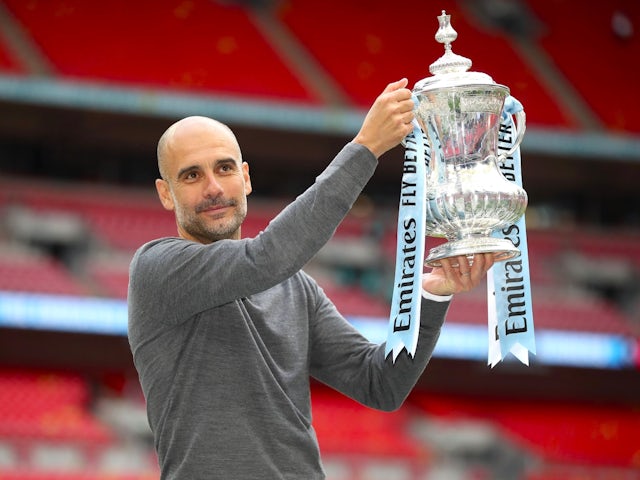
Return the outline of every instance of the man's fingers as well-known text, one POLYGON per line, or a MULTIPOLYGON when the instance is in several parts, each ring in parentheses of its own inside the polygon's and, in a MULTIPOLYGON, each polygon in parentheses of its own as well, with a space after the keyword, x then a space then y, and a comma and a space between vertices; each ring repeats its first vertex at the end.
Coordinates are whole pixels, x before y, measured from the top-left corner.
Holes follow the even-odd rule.
POLYGON ((480 282, 487 272, 492 266, 494 262, 494 255, 491 253, 485 253, 483 254, 478 254, 474 255, 474 259, 473 264, 471 267, 471 274, 474 286, 480 283, 480 282))

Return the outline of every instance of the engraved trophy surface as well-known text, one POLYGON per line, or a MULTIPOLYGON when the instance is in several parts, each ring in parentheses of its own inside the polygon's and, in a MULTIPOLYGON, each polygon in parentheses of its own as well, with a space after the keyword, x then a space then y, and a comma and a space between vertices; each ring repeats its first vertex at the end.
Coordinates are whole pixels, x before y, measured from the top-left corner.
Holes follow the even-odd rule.
POLYGON ((445 54, 429 67, 433 76, 421 80, 414 85, 413 92, 418 100, 416 118, 427 139, 430 156, 427 169, 426 188, 426 236, 445 237, 448 241, 430 250, 425 263, 431 266, 439 266, 441 259, 461 255, 472 257, 475 253, 494 253, 496 262, 518 256, 520 252, 509 239, 491 237, 491 233, 515 222, 524 214, 527 204, 527 194, 521 187, 505 178, 498 165, 515 152, 522 140, 525 129, 525 113, 521 111, 515 114, 517 128, 511 148, 503 152, 498 150, 498 139, 501 117, 506 99, 510 93, 506 86, 497 84, 487 74, 467 71, 471 66, 471 60, 452 53, 451 43, 458 37, 450 22, 450 15, 443 14, 438 17, 439 28, 435 36, 437 41, 444 44, 445 54))

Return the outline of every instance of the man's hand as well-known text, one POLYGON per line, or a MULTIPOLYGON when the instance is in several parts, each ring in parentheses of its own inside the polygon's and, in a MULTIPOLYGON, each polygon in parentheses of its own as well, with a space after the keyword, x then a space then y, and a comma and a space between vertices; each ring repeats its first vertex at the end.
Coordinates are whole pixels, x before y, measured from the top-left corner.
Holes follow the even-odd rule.
POLYGON ((408 80, 405 78, 389 84, 377 98, 371 107, 364 120, 361 129, 354 139, 354 142, 364 145, 378 158, 383 154, 400 143, 412 130, 411 122, 414 118, 414 103, 411 97, 411 91, 406 88, 408 80))
POLYGON ((494 255, 490 253, 483 254, 474 254, 471 266, 466 256, 461 256, 442 260, 442 266, 434 268, 431 272, 423 276, 423 289, 435 295, 439 295, 444 296, 462 292, 468 291, 476 287, 492 266, 494 262, 494 255))

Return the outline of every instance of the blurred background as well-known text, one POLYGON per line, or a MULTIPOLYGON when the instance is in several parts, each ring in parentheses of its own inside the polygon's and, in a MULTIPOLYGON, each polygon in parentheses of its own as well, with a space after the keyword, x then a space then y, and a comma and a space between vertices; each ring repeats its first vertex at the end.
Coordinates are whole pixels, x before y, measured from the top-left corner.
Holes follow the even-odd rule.
MULTIPOLYGON (((575 0, 407 0, 399 3, 380 0, 138 0, 0 0, 0 479, 144 480, 159 477, 142 397, 126 339, 126 295, 129 261, 135 249, 147 240, 176 233, 172 214, 161 209, 152 184, 157 175, 155 152, 157 138, 175 119, 194 114, 212 116, 233 127, 251 169, 253 187, 244 236, 256 235, 283 206, 306 188, 344 144, 355 135, 366 110, 387 83, 407 76, 412 87, 444 51, 434 39, 440 10, 446 9, 459 36, 452 49, 473 61, 472 70, 488 73, 524 104, 528 127, 522 147, 524 186, 529 195, 527 220, 537 349, 529 368, 510 358, 491 369, 487 365, 486 291, 482 288, 455 298, 432 362, 401 410, 388 414, 372 411, 319 385, 313 385, 314 421, 330 480, 483 479, 640 479, 640 219, 637 194, 640 177, 639 57, 640 2, 630 0, 587 3, 575 0)), ((346 316, 368 336, 382 341, 389 309, 395 253, 395 231, 403 149, 398 147, 384 156, 377 171, 335 237, 307 267, 346 316)))

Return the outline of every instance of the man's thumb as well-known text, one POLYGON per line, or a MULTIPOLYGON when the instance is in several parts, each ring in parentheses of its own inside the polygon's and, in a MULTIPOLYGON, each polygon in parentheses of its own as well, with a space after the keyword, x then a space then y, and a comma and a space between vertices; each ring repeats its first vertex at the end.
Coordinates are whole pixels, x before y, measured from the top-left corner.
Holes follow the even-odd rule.
POLYGON ((406 87, 408 84, 408 80, 407 78, 403 78, 399 80, 388 84, 384 91, 384 93, 392 92, 393 91, 406 87))

